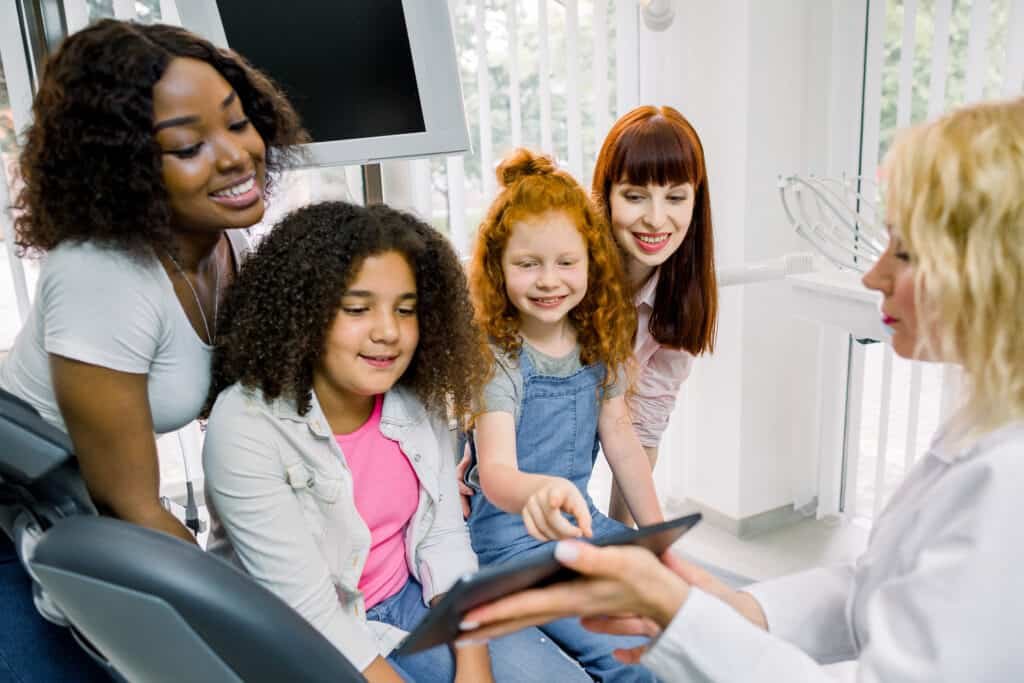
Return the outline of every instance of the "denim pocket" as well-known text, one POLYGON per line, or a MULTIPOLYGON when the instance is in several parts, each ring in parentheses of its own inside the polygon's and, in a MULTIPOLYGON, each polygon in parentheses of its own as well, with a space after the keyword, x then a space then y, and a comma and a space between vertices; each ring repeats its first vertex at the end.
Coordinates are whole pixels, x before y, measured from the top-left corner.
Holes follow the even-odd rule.
POLYGON ((328 477, 300 462, 287 468, 287 479, 301 505, 304 516, 317 540, 323 538, 325 520, 333 515, 332 508, 337 501, 343 484, 341 479, 328 477))

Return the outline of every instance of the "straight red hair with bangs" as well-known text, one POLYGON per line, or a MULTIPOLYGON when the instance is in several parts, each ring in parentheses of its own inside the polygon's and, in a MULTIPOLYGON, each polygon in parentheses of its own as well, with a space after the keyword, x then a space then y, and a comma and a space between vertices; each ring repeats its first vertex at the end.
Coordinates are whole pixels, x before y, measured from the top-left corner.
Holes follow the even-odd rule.
POLYGON ((611 226, 610 195, 613 184, 626 183, 639 186, 693 184, 695 199, 691 223, 682 244, 659 268, 659 277, 648 331, 663 346, 685 350, 695 355, 713 351, 717 325, 717 283, 715 275, 713 233, 708 182, 703 148, 695 129, 677 110, 667 106, 641 106, 627 113, 616 122, 606 137, 596 161, 592 184, 593 195, 611 226))

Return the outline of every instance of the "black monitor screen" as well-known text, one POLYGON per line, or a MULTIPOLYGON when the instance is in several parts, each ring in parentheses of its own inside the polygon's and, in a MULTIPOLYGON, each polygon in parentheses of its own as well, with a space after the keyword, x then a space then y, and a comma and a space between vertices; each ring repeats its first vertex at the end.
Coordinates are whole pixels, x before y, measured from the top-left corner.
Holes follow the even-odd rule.
POLYGON ((401 0, 296 0, 254 3, 250 0, 216 0, 228 45, 280 84, 299 113, 314 142, 425 132, 424 122, 401 0))

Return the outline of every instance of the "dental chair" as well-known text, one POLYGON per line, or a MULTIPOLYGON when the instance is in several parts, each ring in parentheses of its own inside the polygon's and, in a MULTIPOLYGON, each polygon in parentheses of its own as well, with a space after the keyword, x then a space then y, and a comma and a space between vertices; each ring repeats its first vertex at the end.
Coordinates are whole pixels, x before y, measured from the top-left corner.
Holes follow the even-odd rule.
POLYGON ((65 621, 86 651, 118 681, 139 682, 279 683, 285 681, 352 683, 366 680, 331 643, 279 598, 224 561, 174 537, 97 514, 78 473, 68 436, 47 423, 25 402, 0 389, 0 526, 12 539, 36 584, 35 603, 52 621, 65 621))

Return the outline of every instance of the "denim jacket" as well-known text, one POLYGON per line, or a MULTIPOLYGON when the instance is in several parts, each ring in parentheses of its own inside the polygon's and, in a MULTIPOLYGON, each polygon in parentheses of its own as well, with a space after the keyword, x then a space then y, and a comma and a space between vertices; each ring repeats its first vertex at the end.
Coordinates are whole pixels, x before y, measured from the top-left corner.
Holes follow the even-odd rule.
MULTIPOLYGON (((304 616, 362 671, 377 656, 386 656, 403 634, 395 628, 366 620, 364 600, 357 587, 371 546, 371 534, 355 507, 352 476, 314 393, 310 411, 302 417, 291 400, 279 399, 266 403, 261 392, 236 384, 219 395, 209 420, 203 452, 207 500, 216 523, 209 550, 231 555, 255 578, 304 616)), ((380 426, 383 435, 397 441, 419 479, 419 504, 405 532, 406 556, 410 572, 422 585, 424 603, 446 590, 462 575, 478 568, 461 510, 454 471, 455 457, 454 435, 443 420, 428 413, 416 396, 405 388, 394 388, 385 395, 380 426)))

